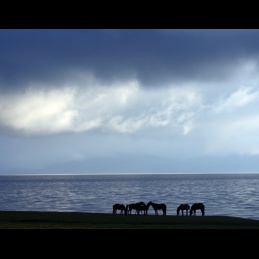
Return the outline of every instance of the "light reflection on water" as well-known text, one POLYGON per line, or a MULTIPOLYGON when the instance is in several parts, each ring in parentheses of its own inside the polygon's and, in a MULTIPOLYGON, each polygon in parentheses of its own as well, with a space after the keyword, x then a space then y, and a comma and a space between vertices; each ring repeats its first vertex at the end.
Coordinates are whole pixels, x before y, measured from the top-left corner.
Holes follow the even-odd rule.
MULTIPOLYGON (((205 205, 205 215, 215 215, 234 216, 259 220, 259 174, 180 174, 172 174, 170 175, 67 175, 0 176, 0 210, 12 210, 17 211, 21 210, 46 211, 64 211, 87 212, 112 213, 112 204, 117 203, 129 204, 141 201, 148 202, 165 203, 167 206, 167 215, 176 215, 176 210, 180 203, 188 203, 203 202, 205 205)), ((150 207, 149 214, 154 214, 154 210, 150 207)), ((196 215, 200 215, 199 210, 196 215)))

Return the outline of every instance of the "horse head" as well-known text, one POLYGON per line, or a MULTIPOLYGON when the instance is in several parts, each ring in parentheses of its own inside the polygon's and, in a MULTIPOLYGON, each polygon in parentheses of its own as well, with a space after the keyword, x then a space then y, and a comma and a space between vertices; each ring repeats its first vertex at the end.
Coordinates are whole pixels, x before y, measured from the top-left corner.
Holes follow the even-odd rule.
POLYGON ((177 216, 179 216, 180 208, 180 206, 178 206, 177 211, 177 216))

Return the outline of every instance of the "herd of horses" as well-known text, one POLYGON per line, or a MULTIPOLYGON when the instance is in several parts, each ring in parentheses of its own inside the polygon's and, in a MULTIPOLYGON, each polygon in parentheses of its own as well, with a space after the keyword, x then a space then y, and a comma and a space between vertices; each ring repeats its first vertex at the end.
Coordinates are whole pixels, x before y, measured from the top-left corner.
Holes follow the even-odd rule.
MULTIPOLYGON (((166 217, 166 212, 167 208, 166 204, 162 203, 155 203, 151 201, 146 204, 143 202, 134 203, 126 205, 122 204, 118 204, 118 203, 113 205, 113 210, 112 212, 115 216, 116 214, 125 215, 131 215, 133 210, 135 211, 135 215, 148 215, 148 211, 150 207, 151 206, 155 212, 155 215, 159 215, 157 211, 162 210, 162 215, 166 217), (120 211, 119 213, 117 212, 120 211)), ((205 207, 203 203, 195 203, 191 206, 188 204, 180 204, 177 208, 176 212, 177 216, 179 216, 181 211, 182 216, 187 215, 185 216, 191 215, 189 216, 196 215, 196 210, 200 210, 203 217, 205 214, 205 207)))

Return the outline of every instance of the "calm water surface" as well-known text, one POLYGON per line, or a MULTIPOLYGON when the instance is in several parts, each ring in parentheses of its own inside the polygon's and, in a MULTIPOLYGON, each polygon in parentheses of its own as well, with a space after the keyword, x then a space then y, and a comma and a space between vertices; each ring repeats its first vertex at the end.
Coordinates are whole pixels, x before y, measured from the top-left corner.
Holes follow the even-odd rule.
MULTIPOLYGON (((259 220, 259 174, 159 174, 153 175, 46 175, 0 176, 0 210, 9 211, 49 211, 82 212, 112 213, 112 205, 116 203, 128 204, 143 201, 147 203, 151 201, 158 203, 165 203, 167 206, 167 215, 176 215, 176 210, 180 203, 185 203, 192 204, 197 202, 201 202, 205 204, 205 215, 215 215, 234 216, 259 220)), ((153 208, 149 208, 149 214, 154 214, 153 208)), ((200 211, 197 211, 197 215, 201 215, 200 211)), ((163 214, 160 210, 158 214, 163 214)))

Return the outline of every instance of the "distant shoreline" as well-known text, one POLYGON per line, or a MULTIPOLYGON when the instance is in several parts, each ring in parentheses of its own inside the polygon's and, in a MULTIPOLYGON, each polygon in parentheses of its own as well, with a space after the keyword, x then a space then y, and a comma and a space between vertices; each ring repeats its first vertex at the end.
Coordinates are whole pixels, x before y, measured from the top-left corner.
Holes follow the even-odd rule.
POLYGON ((191 172, 186 173, 182 172, 183 173, 84 173, 80 174, 76 173, 70 173, 64 174, 60 173, 40 174, 42 173, 26 174, 22 174, 24 173, 18 174, 0 174, 0 176, 53 176, 99 176, 120 175, 120 176, 125 175, 142 175, 140 176, 147 175, 237 175, 235 174, 242 175, 242 174, 249 175, 247 174, 254 175, 259 175, 259 172, 210 172, 202 172, 196 173, 198 172, 190 173, 191 172))

